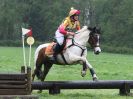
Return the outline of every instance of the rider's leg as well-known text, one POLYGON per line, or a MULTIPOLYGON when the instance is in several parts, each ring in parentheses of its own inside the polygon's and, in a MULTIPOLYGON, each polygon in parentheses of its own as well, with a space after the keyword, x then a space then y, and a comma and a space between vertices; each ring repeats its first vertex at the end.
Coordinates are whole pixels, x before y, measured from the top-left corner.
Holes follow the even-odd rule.
POLYGON ((60 51, 60 47, 61 47, 58 42, 57 43, 54 48, 54 50, 53 48, 54 52, 53 56, 56 56, 60 51))
POLYGON ((57 30, 56 33, 56 39, 57 43, 54 49, 54 53, 55 55, 61 52, 62 51, 62 47, 64 40, 64 35, 62 34, 57 30))
POLYGON ((57 42, 57 43, 54 48, 53 50, 54 52, 52 61, 53 60, 54 61, 56 57, 57 54, 61 52, 63 48, 62 47, 64 40, 64 36, 65 35, 61 34, 57 29, 55 38, 57 42))

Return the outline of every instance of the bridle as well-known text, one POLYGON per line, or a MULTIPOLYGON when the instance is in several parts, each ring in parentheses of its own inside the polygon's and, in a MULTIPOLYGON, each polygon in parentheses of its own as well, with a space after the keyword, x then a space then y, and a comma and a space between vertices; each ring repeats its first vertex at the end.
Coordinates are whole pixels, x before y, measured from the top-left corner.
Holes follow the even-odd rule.
MULTIPOLYGON (((99 40, 100 33, 99 32, 96 28, 95 30, 90 32, 88 36, 90 36, 88 40, 88 41, 92 48, 99 47, 100 47, 99 40)), ((82 50, 81 57, 86 49, 87 49, 86 46, 78 44, 74 39, 75 38, 68 38, 66 39, 71 39, 72 40, 72 44, 67 47, 68 48, 72 47, 70 46, 76 46, 78 47, 82 50)), ((78 34, 78 32, 75 33, 78 34)))

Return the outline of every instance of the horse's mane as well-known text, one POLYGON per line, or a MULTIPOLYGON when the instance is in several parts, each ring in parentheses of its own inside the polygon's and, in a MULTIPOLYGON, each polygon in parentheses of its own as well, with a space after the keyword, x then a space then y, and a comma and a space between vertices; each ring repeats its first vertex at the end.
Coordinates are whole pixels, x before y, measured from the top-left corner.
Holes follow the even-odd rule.
POLYGON ((83 26, 83 28, 81 28, 81 29, 77 31, 77 33, 86 31, 88 27, 87 26, 83 26))

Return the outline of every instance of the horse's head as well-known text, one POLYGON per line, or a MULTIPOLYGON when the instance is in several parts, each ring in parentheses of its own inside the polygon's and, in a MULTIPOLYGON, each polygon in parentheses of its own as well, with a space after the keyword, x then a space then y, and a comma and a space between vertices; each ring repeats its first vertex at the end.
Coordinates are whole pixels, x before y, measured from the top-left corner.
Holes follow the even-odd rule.
POLYGON ((100 28, 94 27, 95 28, 88 27, 88 30, 90 30, 89 38, 88 42, 93 49, 94 49, 94 53, 97 54, 99 54, 101 52, 100 43, 100 28))

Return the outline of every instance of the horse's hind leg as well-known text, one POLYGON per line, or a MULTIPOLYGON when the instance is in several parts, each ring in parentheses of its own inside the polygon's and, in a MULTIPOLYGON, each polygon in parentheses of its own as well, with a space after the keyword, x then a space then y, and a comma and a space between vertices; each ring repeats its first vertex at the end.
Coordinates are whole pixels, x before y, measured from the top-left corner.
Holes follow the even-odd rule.
POLYGON ((47 62, 45 63, 44 64, 44 68, 43 75, 41 79, 41 81, 44 81, 49 71, 53 64, 54 63, 47 62))
POLYGON ((41 79, 42 73, 41 69, 42 65, 42 61, 40 61, 36 63, 36 69, 35 67, 34 71, 32 75, 32 79, 33 81, 35 76, 37 76, 38 79, 41 79))
MULTIPOLYGON (((49 71, 53 64, 51 63, 44 63, 44 67, 43 74, 41 78, 42 83, 45 79, 49 71)), ((38 93, 41 93, 42 91, 43 90, 39 90, 38 93)))

